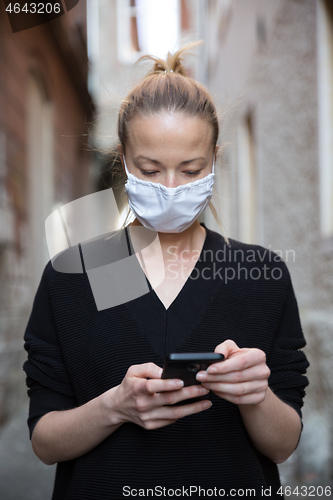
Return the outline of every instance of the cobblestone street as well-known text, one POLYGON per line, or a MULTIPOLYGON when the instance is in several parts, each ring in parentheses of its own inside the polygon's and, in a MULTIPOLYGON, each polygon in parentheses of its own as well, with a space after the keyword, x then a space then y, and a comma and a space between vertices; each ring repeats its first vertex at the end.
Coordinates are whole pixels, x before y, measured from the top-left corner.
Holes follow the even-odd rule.
POLYGON ((14 418, 3 427, 0 433, 0 500, 51 500, 56 465, 48 466, 42 463, 33 452, 31 445, 27 423, 28 411, 28 404, 22 407, 14 416, 14 418))

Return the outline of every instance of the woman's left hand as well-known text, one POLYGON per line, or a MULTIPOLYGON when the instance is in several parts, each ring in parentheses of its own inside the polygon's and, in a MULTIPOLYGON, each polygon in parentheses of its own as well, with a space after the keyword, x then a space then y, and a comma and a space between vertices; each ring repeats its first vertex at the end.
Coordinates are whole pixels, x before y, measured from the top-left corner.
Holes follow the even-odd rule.
POLYGON ((215 348, 215 352, 224 354, 225 361, 212 364, 207 370, 198 372, 197 379, 201 382, 203 386, 212 391, 220 397, 238 405, 255 404, 259 404, 265 399, 268 386, 268 379, 270 375, 270 371, 266 363, 266 356, 264 351, 256 348, 239 348, 235 342, 231 340, 226 340, 215 348))

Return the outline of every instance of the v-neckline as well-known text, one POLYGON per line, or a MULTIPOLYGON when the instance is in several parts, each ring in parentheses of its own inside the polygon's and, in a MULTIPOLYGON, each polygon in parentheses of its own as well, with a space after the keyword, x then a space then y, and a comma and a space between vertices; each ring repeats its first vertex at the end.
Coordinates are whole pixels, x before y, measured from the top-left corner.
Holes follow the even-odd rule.
POLYGON ((198 323, 221 284, 221 280, 206 278, 205 269, 210 269, 209 273, 214 273, 213 267, 214 263, 207 265, 205 251, 220 248, 220 243, 217 239, 220 235, 210 230, 201 222, 206 231, 206 237, 199 257, 192 271, 174 301, 166 308, 146 278, 149 289, 149 293, 143 295, 134 300, 124 304, 138 325, 140 332, 163 363, 166 355, 171 352, 182 352, 178 350, 186 348, 186 343, 194 327, 198 323))
POLYGON ((179 297, 188 284, 191 280, 192 275, 198 268, 199 263, 201 262, 203 253, 206 249, 207 243, 207 236, 208 234, 206 226, 202 222, 200 225, 204 228, 205 232, 205 238, 198 258, 195 264, 183 285, 168 307, 166 307, 152 286, 149 280, 146 276, 147 283, 150 291, 155 297, 158 302, 159 302, 161 307, 163 308, 165 312, 169 312, 175 302, 179 297))

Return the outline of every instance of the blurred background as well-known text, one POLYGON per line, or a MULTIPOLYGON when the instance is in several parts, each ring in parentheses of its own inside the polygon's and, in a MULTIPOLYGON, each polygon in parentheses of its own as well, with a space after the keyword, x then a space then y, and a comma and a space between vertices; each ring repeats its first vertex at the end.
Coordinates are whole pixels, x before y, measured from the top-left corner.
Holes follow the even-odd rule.
MULTIPOLYGON (((51 498, 55 469, 40 462, 31 449, 27 424, 29 402, 22 366, 27 354, 23 348, 23 335, 42 270, 49 259, 45 236, 45 219, 59 206, 112 185, 110 152, 117 146, 117 114, 121 100, 151 67, 151 63, 132 66, 141 55, 148 53, 163 57, 188 42, 202 39, 206 43, 196 49, 197 57, 187 56, 185 63, 190 75, 208 87, 223 118, 219 143, 225 147, 216 170, 216 200, 227 236, 246 242, 259 244, 280 253, 291 273, 307 345, 305 351, 311 363, 308 373, 310 384, 306 391, 303 434, 296 452, 279 468, 283 484, 291 486, 313 485, 317 488, 310 498, 328 496, 319 489, 333 484, 333 380, 333 181, 333 1, 327 0, 82 0, 59 19, 13 34, 2 1, 0 5, 0 275, 0 500, 35 500, 51 498)), ((202 218, 211 229, 220 231, 208 208, 202 218)))

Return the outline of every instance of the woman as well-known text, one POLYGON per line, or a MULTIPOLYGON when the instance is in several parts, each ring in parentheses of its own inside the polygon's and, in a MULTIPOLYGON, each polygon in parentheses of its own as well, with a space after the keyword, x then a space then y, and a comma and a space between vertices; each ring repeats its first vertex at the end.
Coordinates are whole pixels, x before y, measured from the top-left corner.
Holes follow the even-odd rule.
MULTIPOLYGON (((163 281, 153 288, 147 278, 149 293, 107 309, 97 311, 85 266, 85 246, 79 246, 84 273, 58 273, 49 262, 44 271, 24 338, 29 357, 24 365, 29 389, 30 405, 28 424, 34 453, 46 464, 58 463, 52 500, 108 499, 139 496, 161 497, 172 496, 200 498, 223 496, 263 498, 283 498, 276 464, 285 461, 296 448, 301 432, 301 407, 307 380, 304 374, 309 362, 300 350, 305 344, 290 275, 285 263, 275 254, 260 246, 227 239, 198 222, 198 216, 211 201, 219 128, 215 107, 206 89, 186 75, 181 60, 186 47, 164 60, 155 59, 154 68, 130 93, 121 106, 118 124, 120 158, 127 177, 126 190, 129 204, 137 219, 119 236, 130 241, 130 250, 135 251, 134 230, 136 226, 158 233, 165 274, 163 281), (200 385, 185 387, 180 379, 161 380, 163 361, 170 352, 214 352, 223 353, 226 359, 197 374, 200 385), (185 404, 187 399, 208 394, 205 400, 185 404)), ((151 252, 144 261, 150 277, 160 268, 157 253, 151 252)), ((103 237, 93 243, 93 255, 102 243, 104 255, 112 239, 103 237)))

